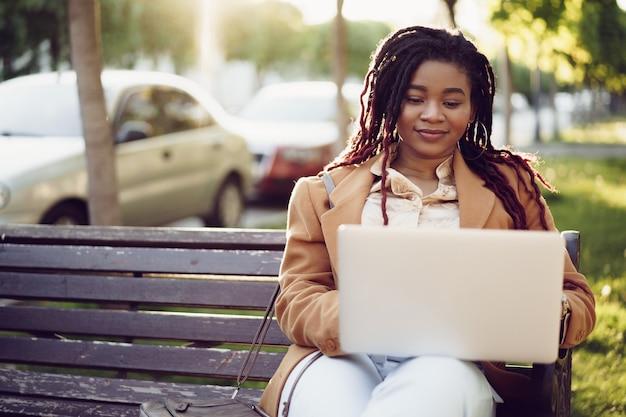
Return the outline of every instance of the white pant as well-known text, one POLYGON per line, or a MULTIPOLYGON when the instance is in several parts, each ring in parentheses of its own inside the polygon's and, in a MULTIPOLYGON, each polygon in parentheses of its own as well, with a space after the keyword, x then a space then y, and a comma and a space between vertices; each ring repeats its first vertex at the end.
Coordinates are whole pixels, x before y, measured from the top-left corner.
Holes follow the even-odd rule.
MULTIPOLYGON (((418 417, 495 417, 495 406, 490 385, 480 370, 472 363, 444 357, 419 357, 407 360, 399 364, 388 362, 380 372, 367 354, 360 354, 333 358, 324 356, 316 360, 302 375, 294 390, 289 409, 288 417, 418 417)), ((316 353, 313 353, 299 363, 288 378, 281 396, 278 416, 283 417, 284 404, 294 388, 294 382, 301 370, 316 353)))

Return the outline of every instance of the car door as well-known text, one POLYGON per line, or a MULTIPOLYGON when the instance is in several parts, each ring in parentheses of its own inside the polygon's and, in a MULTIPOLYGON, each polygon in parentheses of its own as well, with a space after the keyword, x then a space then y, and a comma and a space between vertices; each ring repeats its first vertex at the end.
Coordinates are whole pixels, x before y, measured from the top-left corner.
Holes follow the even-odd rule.
POLYGON ((198 103, 185 92, 167 87, 155 86, 133 88, 124 98, 115 124, 117 145, 117 167, 121 205, 124 224, 135 225, 159 225, 198 213, 198 207, 207 194, 203 188, 207 186, 210 168, 215 165, 214 160, 220 158, 216 152, 209 152, 211 138, 202 131, 211 128, 212 122, 206 113, 203 117, 198 103), (193 123, 180 117, 181 113, 196 115, 197 120, 193 123))
MULTIPOLYGON (((206 214, 212 204, 212 199, 225 178, 227 168, 233 164, 232 160, 238 156, 227 153, 229 136, 214 120, 206 108, 190 94, 184 91, 172 88, 162 88, 159 92, 164 118, 167 124, 165 136, 171 144, 170 167, 171 176, 169 186, 163 189, 167 194, 163 198, 174 198, 185 205, 177 204, 178 212, 184 216, 206 214)), ((179 214, 174 220, 181 218, 179 214)))

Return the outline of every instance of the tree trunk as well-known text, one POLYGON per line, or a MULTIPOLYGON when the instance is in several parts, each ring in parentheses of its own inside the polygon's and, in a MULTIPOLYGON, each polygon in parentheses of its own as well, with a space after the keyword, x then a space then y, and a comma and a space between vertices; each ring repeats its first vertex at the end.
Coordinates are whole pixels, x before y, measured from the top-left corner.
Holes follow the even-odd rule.
POLYGON ((100 6, 99 0, 68 0, 68 8, 72 65, 76 72, 79 97, 85 142, 88 179, 89 215, 91 225, 121 225, 121 213, 118 200, 114 144, 110 125, 107 119, 103 90, 100 76, 102 68, 100 18, 99 14, 100 6))
POLYGON ((346 145, 346 134, 349 121, 347 107, 342 92, 342 90, 346 76, 347 41, 346 24, 342 12, 344 0, 337 0, 337 12, 334 27, 334 49, 333 70, 334 78, 337 88, 337 117, 338 137, 335 148, 337 153, 344 149, 346 145))
POLYGON ((549 99, 552 116, 554 121, 551 127, 552 127, 551 135, 549 139, 551 141, 559 141, 560 137, 561 128, 559 118, 559 112, 557 108, 556 101, 556 95, 558 91, 558 86, 556 78, 553 72, 550 76, 550 90, 549 99))
POLYGON ((444 0, 444 2, 447 8, 450 21, 452 27, 456 29, 457 26, 455 18, 455 6, 457 2, 457 0, 444 0))
POLYGON ((533 106, 535 117, 534 143, 541 143, 541 122, 540 118, 541 102, 541 71, 539 68, 537 63, 535 67, 531 73, 531 86, 533 101, 533 106))
POLYGON ((512 75, 510 59, 508 52, 508 46, 504 45, 501 51, 500 78, 500 83, 504 106, 502 110, 504 115, 504 127, 505 145, 513 145, 512 136, 512 110, 511 97, 513 89, 512 80, 512 75))

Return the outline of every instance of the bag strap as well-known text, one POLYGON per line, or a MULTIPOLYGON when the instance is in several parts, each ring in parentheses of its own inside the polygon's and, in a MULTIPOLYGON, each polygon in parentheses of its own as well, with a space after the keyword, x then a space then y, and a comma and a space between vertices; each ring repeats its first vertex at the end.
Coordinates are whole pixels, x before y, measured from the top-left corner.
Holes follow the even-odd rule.
POLYGON ((287 399, 284 403, 283 411, 282 413, 282 417, 288 417, 291 401, 293 397, 295 390, 297 384, 307 369, 318 359, 324 355, 321 351, 317 351, 317 353, 311 357, 304 367, 300 370, 293 383, 291 390, 287 399))
POLYGON ((237 379, 237 385, 231 397, 232 400, 236 397, 242 385, 248 378, 256 362, 271 324, 274 313, 274 307, 276 299, 280 291, 280 285, 277 283, 270 300, 267 306, 262 320, 240 368, 237 379))
POLYGON ((322 179, 326 188, 328 196, 329 196, 329 204, 330 208, 331 208, 335 207, 332 201, 330 201, 330 195, 333 190, 334 190, 335 186, 335 185, 332 178, 329 173, 325 171, 322 175, 322 179))
MULTIPOLYGON (((318 359, 323 356, 322 352, 318 351, 315 355, 310 358, 308 362, 300 371, 296 377, 293 383, 291 390, 287 399, 284 404, 283 412, 281 417, 288 417, 291 401, 293 397, 295 390, 296 386, 300 379, 308 368, 318 359)), ((322 179, 323 181, 329 197, 329 204, 330 208, 334 207, 333 203, 330 199, 330 193, 334 190, 335 186, 332 178, 329 173, 325 171, 322 175, 322 179)))
MULTIPOLYGON (((275 289, 267 306, 262 320, 242 364, 238 374, 236 387, 230 399, 235 399, 242 385, 248 378, 256 362, 271 324, 274 313, 275 302, 280 291, 280 286, 277 282, 275 289)), ((331 176, 325 171, 322 175, 322 179, 326 188, 328 195, 332 192, 335 186, 331 176)), ((321 356, 321 353, 311 361, 311 363, 321 356)), ((330 209, 335 205, 329 200, 330 209)), ((308 367, 308 364, 301 373, 308 367)), ((292 392, 289 399, 293 394, 292 392)))

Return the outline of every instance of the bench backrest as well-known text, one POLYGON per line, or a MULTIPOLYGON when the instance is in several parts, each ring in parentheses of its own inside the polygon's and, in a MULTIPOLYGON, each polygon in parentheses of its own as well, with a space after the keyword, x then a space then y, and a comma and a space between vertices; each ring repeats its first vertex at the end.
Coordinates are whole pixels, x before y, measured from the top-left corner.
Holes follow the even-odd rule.
MULTIPOLYGON (((166 374, 235 379, 243 359, 274 289, 285 240, 284 231, 258 230, 86 227, 3 225, 0 229, 0 298, 5 299, 0 312, 0 362, 34 364, 52 368, 69 368, 115 372, 116 376, 159 378, 166 374)), ((261 354, 250 376, 250 380, 268 380, 282 357, 282 352, 265 351, 261 354)), ((266 338, 266 345, 285 346, 289 343, 274 321, 266 338)))

